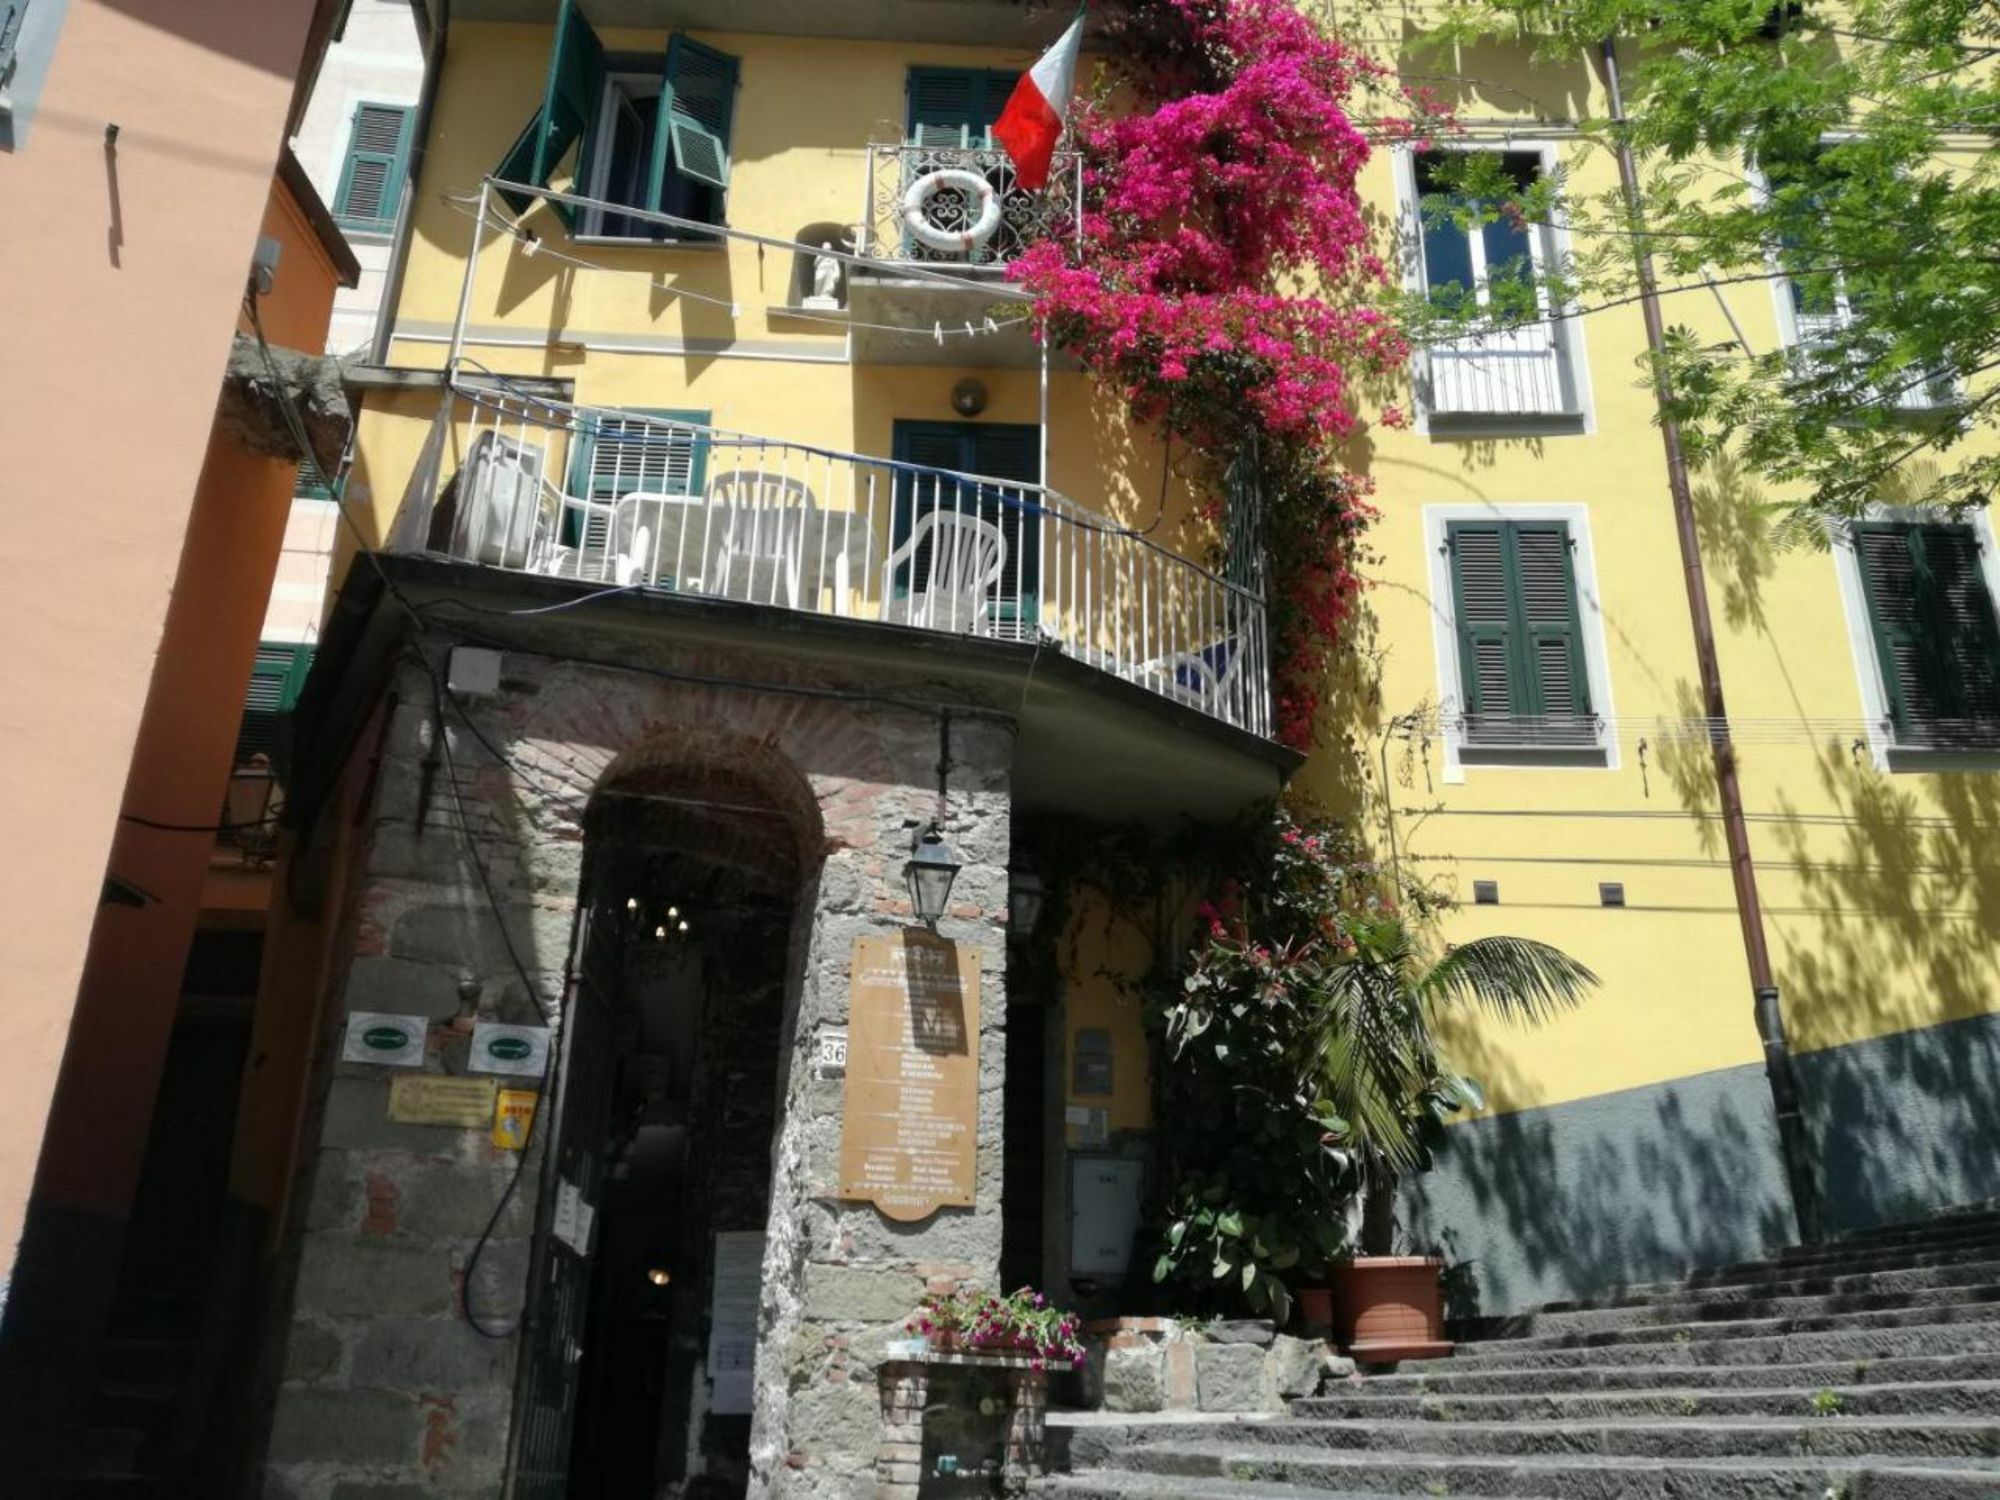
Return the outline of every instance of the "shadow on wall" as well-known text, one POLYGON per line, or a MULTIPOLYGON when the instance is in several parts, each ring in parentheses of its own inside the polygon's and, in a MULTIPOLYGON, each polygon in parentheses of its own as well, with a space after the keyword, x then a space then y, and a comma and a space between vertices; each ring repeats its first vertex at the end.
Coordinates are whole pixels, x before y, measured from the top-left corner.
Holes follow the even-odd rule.
POLYGON ((1822 1183, 1830 1230, 1841 1231, 1918 1218, 1942 1206, 2000 1198, 2000 1069, 2000 1017, 1980 1017, 1804 1055, 1797 1062, 1810 1128, 1820 1148, 1822 1183))
POLYGON ((1442 1244, 1455 1264, 1470 1262, 1482 1315, 1504 1314, 1547 1301, 1677 1276, 1689 1269, 1747 1258, 1791 1239, 1792 1225, 1762 1069, 1750 1065, 1541 1109, 1488 1117, 1452 1129, 1437 1169, 1405 1191, 1403 1206, 1410 1242, 1425 1247, 1442 1244))

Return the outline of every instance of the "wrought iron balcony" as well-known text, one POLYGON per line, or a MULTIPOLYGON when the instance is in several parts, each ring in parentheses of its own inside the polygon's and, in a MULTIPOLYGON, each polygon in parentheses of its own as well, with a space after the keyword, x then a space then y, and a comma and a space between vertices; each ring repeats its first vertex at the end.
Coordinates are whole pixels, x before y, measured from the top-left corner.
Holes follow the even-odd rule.
POLYGON ((1081 237, 1082 163, 1077 152, 1057 152, 1047 187, 1031 192, 1018 186, 1014 165, 1004 149, 925 142, 868 147, 866 197, 861 223, 860 254, 885 263, 921 263, 1005 268, 1029 245, 1048 238, 1081 237), (990 233, 978 233, 983 195, 936 175, 966 172, 990 185, 995 216, 990 233), (912 230, 905 210, 915 193, 921 195, 916 210, 925 225, 942 236, 958 237, 960 243, 946 247, 928 245, 912 230))
POLYGON ((398 522, 394 544, 491 567, 629 589, 722 599, 947 634, 1044 643, 1098 669, 1259 736, 1270 735, 1269 654, 1262 596, 1040 486, 847 453, 622 411, 572 406, 505 389, 461 385, 441 415, 398 522))

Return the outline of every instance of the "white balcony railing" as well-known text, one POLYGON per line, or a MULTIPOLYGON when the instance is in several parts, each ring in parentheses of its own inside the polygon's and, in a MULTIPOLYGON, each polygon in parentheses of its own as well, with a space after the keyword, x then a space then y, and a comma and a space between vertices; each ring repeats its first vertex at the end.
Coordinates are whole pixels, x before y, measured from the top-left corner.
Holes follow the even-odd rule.
POLYGON ((1421 351, 1420 398, 1434 417, 1550 417, 1574 415, 1580 408, 1566 365, 1566 348, 1560 325, 1547 319, 1515 328, 1499 329, 1435 343, 1421 351))
POLYGON ((400 544, 488 566, 628 588, 738 601, 933 632, 1045 643, 1112 675, 1260 736, 1270 734, 1269 654, 1262 597, 1040 486, 851 454, 621 411, 575 407, 500 388, 458 386, 442 415, 394 533, 400 544))
MULTIPOLYGON (((868 146, 865 208, 861 220, 861 255, 880 261, 1005 267, 1032 243, 1051 238, 1078 239, 1081 233, 1082 165, 1078 152, 1057 152, 1045 188, 1030 192, 1018 187, 1014 165, 1004 149, 913 144, 868 146), (949 170, 969 171, 989 182, 999 203, 999 223, 987 240, 968 250, 938 250, 921 243, 906 228, 903 203, 912 186, 933 173, 949 170)), ((978 208, 973 194, 945 186, 929 196, 924 217, 941 232, 953 233, 972 228, 978 208)))

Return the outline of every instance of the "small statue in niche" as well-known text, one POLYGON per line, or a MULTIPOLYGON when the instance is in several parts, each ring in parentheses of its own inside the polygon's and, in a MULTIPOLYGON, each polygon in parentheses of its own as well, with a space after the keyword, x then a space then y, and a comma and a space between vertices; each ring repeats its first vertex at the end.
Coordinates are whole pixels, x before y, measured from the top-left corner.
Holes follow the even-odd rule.
POLYGON ((838 248, 834 242, 828 241, 823 244, 823 253, 816 255, 813 261, 813 292, 804 300, 803 307, 819 310, 837 310, 842 306, 838 296, 841 274, 841 263, 833 252, 838 248))

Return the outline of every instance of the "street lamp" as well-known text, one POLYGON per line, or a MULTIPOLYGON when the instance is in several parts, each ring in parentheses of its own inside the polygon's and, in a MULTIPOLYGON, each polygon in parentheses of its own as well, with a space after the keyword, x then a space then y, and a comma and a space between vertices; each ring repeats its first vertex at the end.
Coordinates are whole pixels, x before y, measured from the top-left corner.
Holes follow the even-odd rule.
POLYGON ((1039 920, 1045 897, 1044 883, 1038 875, 1030 871, 1016 871, 1010 881, 1009 894, 1009 930, 1014 935, 1023 939, 1032 934, 1039 920))
POLYGON ((913 839, 911 856, 904 869, 915 915, 933 930, 946 909, 952 886, 961 867, 943 841, 940 830, 934 822, 922 828, 913 839))

